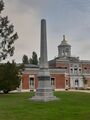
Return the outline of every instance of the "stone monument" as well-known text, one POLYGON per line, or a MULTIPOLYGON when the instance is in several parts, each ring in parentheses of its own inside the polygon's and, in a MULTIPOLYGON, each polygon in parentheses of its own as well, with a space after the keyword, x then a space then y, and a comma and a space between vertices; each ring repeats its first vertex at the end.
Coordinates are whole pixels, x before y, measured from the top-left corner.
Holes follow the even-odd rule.
POLYGON ((36 90, 35 97, 34 95, 31 99, 35 101, 46 101, 44 102, 48 101, 57 100, 56 96, 53 95, 53 91, 51 85, 50 75, 48 62, 47 57, 47 37, 46 33, 47 35, 46 30, 46 21, 47 20, 43 19, 41 21, 41 39, 40 54, 40 62, 39 66, 38 79, 38 88, 36 90))

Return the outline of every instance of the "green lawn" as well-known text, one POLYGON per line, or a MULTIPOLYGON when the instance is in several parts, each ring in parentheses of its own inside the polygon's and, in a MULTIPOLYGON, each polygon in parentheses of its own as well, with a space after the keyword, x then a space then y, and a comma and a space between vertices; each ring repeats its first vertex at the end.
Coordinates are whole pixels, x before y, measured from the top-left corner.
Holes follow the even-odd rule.
POLYGON ((65 91, 67 92, 55 92, 55 95, 61 100, 49 102, 44 103, 42 102, 34 102, 28 99, 34 94, 30 93, 23 93, 5 94, 0 94, 0 120, 90 120, 90 94, 88 93, 71 92, 65 91))

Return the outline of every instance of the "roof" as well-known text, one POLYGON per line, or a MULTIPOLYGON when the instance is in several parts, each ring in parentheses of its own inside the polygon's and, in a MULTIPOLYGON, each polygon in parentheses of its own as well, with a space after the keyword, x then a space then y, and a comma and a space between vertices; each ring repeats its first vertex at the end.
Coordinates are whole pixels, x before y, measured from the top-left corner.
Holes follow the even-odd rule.
POLYGON ((30 64, 25 64, 25 67, 28 68, 38 68, 39 66, 38 65, 30 64))

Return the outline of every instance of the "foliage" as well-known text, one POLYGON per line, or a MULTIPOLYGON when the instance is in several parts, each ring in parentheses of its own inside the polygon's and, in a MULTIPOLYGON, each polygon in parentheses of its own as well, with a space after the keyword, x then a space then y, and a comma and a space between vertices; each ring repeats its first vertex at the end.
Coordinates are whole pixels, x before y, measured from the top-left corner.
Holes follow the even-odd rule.
POLYGON ((12 23, 11 25, 9 19, 8 21, 8 16, 2 17, 1 12, 2 12, 4 8, 4 4, 3 0, 0 0, 0 61, 6 58, 8 54, 11 56, 13 55, 14 51, 14 45, 13 45, 15 40, 19 38, 18 37, 17 33, 14 33, 14 27, 12 23))
POLYGON ((35 51, 33 51, 32 56, 32 58, 30 58, 30 63, 36 65, 38 65, 38 60, 37 55, 35 51))
POLYGON ((19 71, 21 71, 21 75, 23 70, 24 72, 25 65, 23 63, 18 66, 19 71))
POLYGON ((17 69, 15 62, 14 64, 14 60, 12 63, 6 62, 8 63, 2 64, 0 66, 0 90, 4 90, 2 91, 7 92, 13 90, 15 90, 18 86, 19 88, 20 83, 20 79, 18 75, 18 67, 17 69))
POLYGON ((28 64, 29 63, 28 60, 28 56, 26 55, 24 55, 22 59, 23 64, 28 64))
POLYGON ((23 55, 22 62, 24 64, 29 64, 30 63, 31 64, 38 65, 38 59, 37 54, 34 50, 32 53, 32 56, 29 60, 27 55, 23 55))
POLYGON ((87 80, 85 76, 83 75, 82 77, 84 85, 85 84, 87 84, 87 80))

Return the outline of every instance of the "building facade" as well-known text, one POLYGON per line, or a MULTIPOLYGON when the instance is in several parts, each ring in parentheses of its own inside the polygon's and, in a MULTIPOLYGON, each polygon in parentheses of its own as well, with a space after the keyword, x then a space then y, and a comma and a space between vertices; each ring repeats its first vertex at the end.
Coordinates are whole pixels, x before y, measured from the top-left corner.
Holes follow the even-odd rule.
MULTIPOLYGON (((63 39, 58 47, 58 57, 55 58, 49 61, 49 69, 51 77, 51 82, 52 88, 53 90, 68 89, 89 89, 90 87, 90 60, 80 60, 79 57, 73 57, 71 54, 71 45, 68 44, 65 38, 65 35, 63 35, 63 39)), ((30 65, 25 65, 25 68, 22 74, 22 79, 20 87, 20 90, 27 90, 31 91, 36 89, 38 86, 38 76, 39 66, 28 64, 30 65)))

